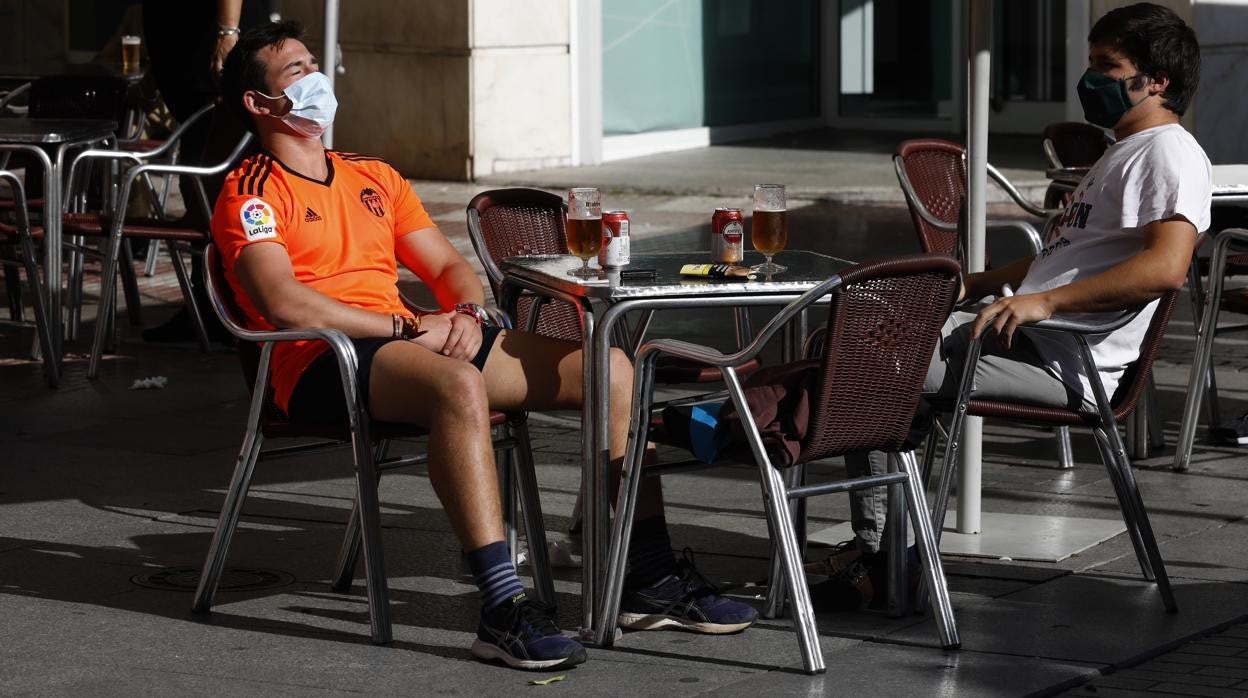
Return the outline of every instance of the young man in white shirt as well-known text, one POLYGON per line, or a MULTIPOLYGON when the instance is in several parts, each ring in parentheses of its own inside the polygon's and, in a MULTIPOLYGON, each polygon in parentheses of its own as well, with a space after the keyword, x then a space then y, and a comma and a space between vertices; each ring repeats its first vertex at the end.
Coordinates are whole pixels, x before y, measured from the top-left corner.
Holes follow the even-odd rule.
MULTIPOLYGON (((969 340, 990 331, 976 373, 975 397, 1062 407, 1093 403, 1090 380, 1099 379, 1112 396, 1127 365, 1134 361, 1160 295, 1183 286, 1198 234, 1210 226, 1211 166, 1201 147, 1179 122, 1197 87, 1200 69, 1199 47, 1194 32, 1171 10, 1144 2, 1113 10, 1096 22, 1089 35, 1089 67, 1076 87, 1087 121, 1113 131, 1116 140, 1080 184, 1040 253, 997 269, 964 275, 963 297, 974 300, 997 296, 973 313, 956 312, 948 321, 925 383, 925 392, 945 399, 956 397, 969 340), (1074 339, 1026 330, 1027 325, 1054 317, 1101 322, 1144 305, 1144 310, 1128 325, 1107 335, 1089 339, 1099 376, 1084 376, 1074 339)), ((851 495, 855 543, 807 569, 833 578, 822 591, 837 597, 829 605, 849 607, 882 587, 871 583, 868 573, 881 567, 879 550, 887 493, 884 487, 851 495)), ((846 458, 851 473, 884 472, 887 463, 881 453, 846 458)))

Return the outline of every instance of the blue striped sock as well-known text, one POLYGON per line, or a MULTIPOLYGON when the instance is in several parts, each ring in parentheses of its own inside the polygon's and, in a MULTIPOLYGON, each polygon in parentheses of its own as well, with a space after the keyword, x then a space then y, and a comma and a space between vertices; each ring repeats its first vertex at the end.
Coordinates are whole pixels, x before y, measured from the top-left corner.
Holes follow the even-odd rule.
POLYGON ((474 582, 479 588, 484 610, 490 610, 525 592, 510 558, 510 553, 505 541, 498 541, 469 552, 467 556, 470 569, 473 575, 474 582))

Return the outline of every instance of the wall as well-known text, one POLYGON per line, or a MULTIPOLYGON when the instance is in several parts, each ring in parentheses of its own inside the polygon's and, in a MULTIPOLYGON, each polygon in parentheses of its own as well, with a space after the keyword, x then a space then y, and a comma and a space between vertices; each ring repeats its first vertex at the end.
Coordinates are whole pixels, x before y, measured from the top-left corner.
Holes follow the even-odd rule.
MULTIPOLYGON (((341 3, 339 42, 346 73, 338 75, 335 86, 340 105, 335 124, 335 148, 383 157, 408 177, 459 180, 470 178, 472 165, 472 139, 470 123, 470 95, 469 0, 350 0, 341 3)), ((308 45, 319 55, 323 36, 323 3, 319 0, 282 0, 283 17, 302 20, 308 28, 308 45)))
MULTIPOLYGON (((340 107, 335 126, 335 148, 382 156, 408 177, 459 180, 496 173, 571 163, 568 0, 351 0, 341 3, 340 42, 346 72, 338 76, 336 86, 340 107)), ((323 6, 321 0, 283 0, 283 16, 303 20, 309 29, 309 45, 319 54, 322 35, 323 6)))
POLYGON ((472 176, 571 164, 570 16, 568 4, 579 0, 471 0, 471 76, 472 176))
POLYGON ((1221 0, 1217 2, 1198 2, 1194 7, 1194 25, 1202 47, 1202 68, 1201 83, 1194 101, 1196 116, 1195 135, 1214 164, 1248 163, 1248 141, 1244 137, 1245 96, 1248 92, 1248 37, 1244 30, 1248 23, 1248 2, 1241 0, 1221 0))
POLYGON ((65 59, 66 41, 65 35, 66 17, 66 6, 64 2, 31 2, 27 0, 0 0, 0 63, 40 63, 61 61, 65 59))

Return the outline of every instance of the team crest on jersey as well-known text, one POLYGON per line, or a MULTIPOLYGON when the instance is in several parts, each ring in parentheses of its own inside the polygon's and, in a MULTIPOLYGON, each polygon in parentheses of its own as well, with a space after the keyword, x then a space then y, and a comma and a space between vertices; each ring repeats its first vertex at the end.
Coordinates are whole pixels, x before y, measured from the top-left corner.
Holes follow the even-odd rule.
POLYGON ((251 198, 244 203, 240 210, 240 218, 248 241, 252 241, 276 238, 277 234, 275 215, 271 206, 259 198, 251 198))
POLYGON ((383 217, 385 213, 381 196, 376 191, 371 188, 366 187, 360 191, 360 200, 371 213, 378 217, 383 217))

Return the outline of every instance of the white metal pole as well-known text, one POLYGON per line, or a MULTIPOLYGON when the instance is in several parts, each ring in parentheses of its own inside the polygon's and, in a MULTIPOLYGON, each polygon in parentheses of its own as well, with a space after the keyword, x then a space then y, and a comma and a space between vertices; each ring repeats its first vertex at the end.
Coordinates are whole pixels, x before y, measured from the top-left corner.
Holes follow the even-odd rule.
MULTIPOLYGON (((332 90, 335 82, 339 60, 338 53, 339 16, 339 0, 325 0, 324 11, 324 41, 321 60, 322 69, 327 77, 332 90)), ((331 124, 324 133, 322 139, 326 147, 333 148, 333 125, 331 124)))
MULTIPOLYGON (((993 27, 993 0, 972 0, 970 4, 970 23, 968 65, 969 100, 967 133, 968 181, 967 185, 968 229, 969 238, 966 251, 968 271, 975 272, 984 270, 985 255, 987 160, 991 46, 993 27)), ((957 520, 956 529, 959 533, 977 533, 981 532, 982 418, 967 418, 963 435, 962 460, 959 471, 957 520)))

